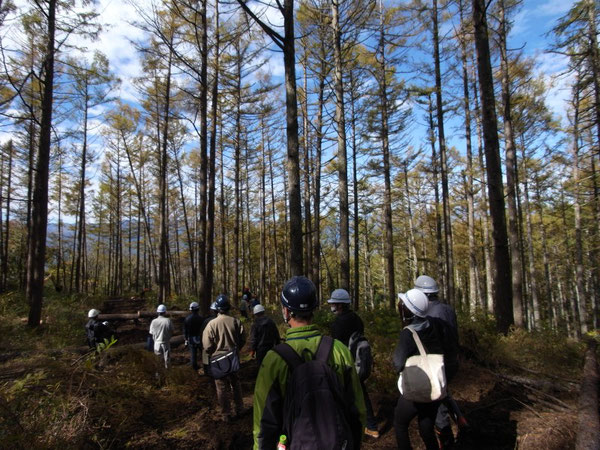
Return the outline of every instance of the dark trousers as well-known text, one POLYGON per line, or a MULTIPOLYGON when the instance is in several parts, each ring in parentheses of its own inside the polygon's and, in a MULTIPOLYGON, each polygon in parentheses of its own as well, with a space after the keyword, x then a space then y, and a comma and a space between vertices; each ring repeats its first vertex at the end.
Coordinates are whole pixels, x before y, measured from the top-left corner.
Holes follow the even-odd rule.
POLYGON ((190 342, 188 345, 189 346, 190 356, 191 365, 196 372, 199 369, 197 356, 198 354, 198 350, 202 350, 201 349, 199 345, 195 345, 190 342))
POLYGON ((377 430, 377 422, 373 410, 371 401, 364 381, 360 381, 363 392, 363 394, 366 410, 366 421, 367 419, 366 427, 370 430, 377 430))
POLYGON ((418 420, 419 433, 425 444, 427 450, 435 450, 439 449, 434 429, 435 420, 440 401, 428 403, 416 403, 406 399, 400 394, 396 407, 394 418, 394 425, 398 449, 411 449, 408 430, 409 424, 416 415, 418 420))

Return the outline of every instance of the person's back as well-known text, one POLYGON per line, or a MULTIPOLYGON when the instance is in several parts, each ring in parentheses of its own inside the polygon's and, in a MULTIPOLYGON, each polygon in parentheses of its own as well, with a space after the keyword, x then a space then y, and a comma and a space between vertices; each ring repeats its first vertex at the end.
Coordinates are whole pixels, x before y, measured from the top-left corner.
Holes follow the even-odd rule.
POLYGON ((203 334, 203 345, 209 355, 217 355, 229 352, 236 346, 239 350, 244 344, 243 327, 238 319, 226 314, 220 314, 207 324, 203 334))
POLYGON ((162 315, 152 320, 150 328, 150 333, 153 337, 155 344, 168 344, 173 334, 173 328, 172 321, 168 318, 162 315))
POLYGON ((260 366, 267 352, 281 341, 277 327, 272 319, 265 315, 264 308, 262 305, 258 305, 252 310, 255 318, 250 333, 250 344, 251 350, 256 356, 257 361, 260 366))
MULTIPOLYGON (((184 324, 184 335, 186 340, 191 340, 192 337, 201 337, 203 325, 205 319, 197 313, 197 310, 185 317, 184 324)), ((200 341, 198 342, 194 342, 194 344, 199 345, 200 341)))
POLYGON ((364 325, 362 319, 354 311, 347 309, 337 315, 331 327, 331 336, 336 339, 340 340, 344 345, 348 346, 350 338, 355 332, 362 334, 364 334, 364 325))
MULTIPOLYGON (((283 426, 296 416, 288 417, 289 411, 284 411, 284 405, 289 392, 288 385, 292 376, 292 370, 286 361, 275 348, 267 353, 259 371, 255 386, 254 399, 254 449, 271 449, 276 447, 281 434, 292 433, 283 426)), ((317 305, 316 290, 313 283, 304 277, 294 277, 286 283, 281 295, 282 310, 285 321, 292 327, 287 330, 285 343, 279 346, 288 346, 303 361, 312 361, 322 340, 321 332, 312 323, 312 312, 317 305)), ((361 386, 356 373, 353 360, 347 347, 339 340, 332 340, 332 345, 328 360, 328 366, 334 370, 344 397, 346 416, 354 419, 350 420, 352 436, 348 436, 348 440, 354 444, 350 450, 359 448, 365 421, 365 409, 361 386)), ((301 421, 300 427, 310 427, 307 422, 301 421)), ((295 448, 293 435, 291 437, 291 448, 295 448)), ((333 435, 340 430, 330 430, 333 435)), ((311 437, 318 439, 319 435, 315 434, 311 437)), ((306 410, 299 410, 303 415, 306 410)))

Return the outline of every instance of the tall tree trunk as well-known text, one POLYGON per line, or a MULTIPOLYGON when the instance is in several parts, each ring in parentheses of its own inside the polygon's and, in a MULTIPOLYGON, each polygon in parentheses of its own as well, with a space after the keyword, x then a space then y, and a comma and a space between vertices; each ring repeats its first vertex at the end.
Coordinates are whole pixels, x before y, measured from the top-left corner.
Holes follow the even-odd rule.
POLYGON ((520 246, 517 204, 517 172, 516 149, 512 121, 510 90, 509 63, 507 49, 507 36, 508 32, 506 24, 504 0, 500 0, 499 4, 500 10, 500 30, 499 34, 500 42, 502 84, 502 102, 504 121, 506 181, 506 194, 508 206, 508 231, 510 246, 513 312, 515 325, 520 328, 524 327, 523 302, 522 258, 520 246))
POLYGON ((443 252, 442 227, 442 222, 440 212, 439 191, 438 168, 438 162, 435 144, 435 132, 433 116, 433 108, 431 96, 428 97, 429 140, 432 152, 432 167, 435 207, 436 244, 437 255, 435 268, 438 277, 442 277, 443 284, 446 285, 446 275, 442 258, 443 252))
POLYGON ((29 233, 28 246, 26 288, 26 298, 30 308, 28 318, 28 326, 33 327, 40 326, 42 308, 46 255, 46 243, 48 212, 48 185, 53 103, 53 92, 55 44, 56 10, 56 0, 48 0, 47 13, 47 39, 43 69, 43 96, 41 106, 42 115, 41 120, 40 138, 36 161, 35 181, 33 187, 31 225, 29 233))
POLYGON ((311 184, 310 180, 311 166, 311 151, 309 127, 308 108, 307 63, 307 54, 305 51, 305 58, 303 64, 303 80, 304 84, 303 89, 302 108, 303 120, 304 180, 304 193, 305 235, 305 269, 306 273, 312 275, 313 236, 312 229, 311 196, 311 184))
POLYGON ((505 214, 504 193, 503 187, 494 92, 493 77, 489 46, 487 20, 484 0, 473 0, 473 15, 475 30, 475 40, 477 52, 477 61, 482 111, 482 120, 486 160, 486 169, 488 181, 488 191, 493 228, 493 237, 495 252, 495 291, 494 300, 497 328, 499 332, 507 333, 509 328, 514 322, 512 306, 512 292, 510 288, 512 286, 505 214))
POLYGON ((213 18, 215 26, 214 37, 214 69, 212 90, 211 97, 211 130, 208 174, 209 182, 208 204, 207 207, 207 230, 206 237, 207 241, 206 258, 206 278, 204 300, 202 304, 202 312, 204 315, 208 314, 208 309, 212 296, 214 281, 215 228, 215 195, 216 185, 215 181, 216 177, 216 142, 218 115, 218 92, 220 72, 220 47, 219 2, 216 0, 214 7, 214 16, 213 18))
POLYGON ((579 143, 580 139, 579 132, 579 120, 580 94, 579 89, 577 86, 573 103, 574 110, 573 125, 573 171, 572 176, 573 180, 574 194, 574 217, 575 239, 576 288, 576 298, 578 305, 580 325, 580 330, 582 334, 587 333, 588 329, 587 304, 586 306, 587 296, 585 286, 583 256, 583 245, 581 219, 581 185, 579 163, 579 143))
POLYGON ((303 275, 302 213, 300 183, 300 170, 299 155, 297 97, 295 68, 294 5, 294 0, 284 0, 284 37, 283 46, 286 94, 286 108, 288 165, 288 196, 289 206, 290 268, 292 275, 303 275))
POLYGON ((463 0, 459 0, 459 6, 461 30, 459 39, 461 52, 463 91, 463 105, 465 117, 465 133, 467 165, 466 185, 467 203, 467 224, 469 263, 469 282, 468 291, 469 299, 468 303, 471 313, 475 312, 480 298, 477 274, 477 263, 475 241, 475 226, 473 172, 472 133, 468 68, 467 41, 467 24, 464 17, 464 11, 465 7, 463 0))
POLYGON ((83 238, 85 227, 85 215, 86 211, 85 204, 85 188, 86 178, 87 156, 87 137, 88 115, 88 106, 89 100, 87 79, 86 77, 84 102, 83 137, 80 172, 79 201, 79 213, 77 235, 77 249, 75 259, 75 291, 79 293, 82 285, 81 278, 82 265, 83 243, 83 238))
POLYGON ((438 136, 440 156, 440 167, 442 186, 442 203, 444 227, 444 234, 443 238, 445 263, 446 283, 444 290, 447 302, 451 304, 455 303, 454 292, 454 278, 453 245, 448 177, 447 151, 446 147, 444 123, 443 108, 440 54, 439 48, 438 7, 437 0, 433 0, 432 18, 433 40, 434 59, 436 104, 438 136))
POLYGON ((525 201, 524 206, 527 231, 526 237, 528 258, 528 267, 531 289, 532 329, 537 329, 541 324, 540 310, 538 292, 538 287, 535 266, 535 256, 533 246, 533 237, 532 214, 530 203, 529 188, 529 183, 526 162, 526 150, 524 142, 521 143, 522 151, 523 169, 524 175, 523 179, 524 189, 523 193, 525 201))
POLYGON ((208 71, 208 43, 207 0, 201 0, 201 35, 200 37, 201 47, 200 51, 201 55, 200 92, 200 211, 199 224, 198 255, 197 261, 199 276, 199 286, 193 286, 194 294, 198 296, 201 304, 205 305, 210 294, 207 290, 207 238, 208 180, 208 71))
POLYGON ((321 185, 321 166, 323 138, 323 117, 324 103, 325 81, 325 64, 324 60, 321 64, 318 78, 317 111, 315 123, 315 157, 313 162, 314 172, 313 177, 314 187, 313 191, 314 195, 313 208, 314 206, 313 221, 314 225, 313 254, 313 268, 312 279, 315 284, 319 298, 321 298, 321 255, 320 232, 320 225, 321 185))
MULTIPOLYGON (((495 307, 493 293, 494 289, 493 284, 493 273, 490 252, 491 247, 490 240, 490 229, 488 215, 488 202, 485 188, 481 190, 481 203, 482 217, 481 224, 483 239, 483 255, 485 271, 485 299, 481 299, 484 303, 483 310, 489 313, 493 313, 495 307)), ((483 135, 481 123, 481 117, 479 105, 477 83, 475 73, 473 73, 473 95, 475 110, 476 128, 479 166, 481 171, 482 187, 487 185, 483 148, 483 135)))
POLYGON ((350 89, 352 97, 351 100, 351 119, 352 141, 352 158, 353 198, 354 199, 353 206, 353 226, 354 234, 353 232, 354 247, 353 251, 354 259, 354 280, 353 291, 351 297, 354 302, 354 309, 358 310, 362 299, 360 292, 360 275, 359 270, 360 266, 359 241, 359 231, 360 223, 359 210, 358 187, 357 155, 358 151, 356 124, 357 120, 356 113, 356 104, 357 98, 355 85, 356 81, 354 71, 350 71, 350 89))
MULTIPOLYGON (((159 276, 158 283, 159 287, 158 300, 159 303, 165 303, 169 295, 170 283, 168 260, 168 215, 167 204, 168 200, 167 196, 168 190, 168 151, 170 112, 171 91, 171 75, 173 54, 171 45, 169 51, 164 100, 164 126, 162 134, 162 140, 159 150, 159 203, 160 229, 159 276)), ((171 44, 174 39, 171 35, 171 44)))
POLYGON ((241 55, 238 54, 236 62, 235 83, 235 126, 234 161, 235 166, 234 173, 234 186, 235 196, 234 201, 235 215, 233 231, 234 235, 233 250, 233 277, 232 298, 234 306, 238 304, 239 280, 240 239, 241 213, 242 203, 240 182, 241 160, 241 152, 242 126, 241 119, 242 97, 241 93, 242 73, 242 66, 241 55))
POLYGON ((381 14, 379 36, 378 53, 379 85, 381 124, 381 132, 380 136, 382 145, 383 169, 384 173, 384 254, 386 266, 388 302, 390 309, 395 309, 396 305, 395 270, 394 265, 394 247, 392 213, 391 172, 389 136, 389 104, 387 88, 387 73, 385 48, 386 42, 384 30, 384 25, 383 14, 381 14))
POLYGON ((334 85, 336 97, 336 107, 335 120, 337 127, 337 158, 340 235, 339 255, 340 265, 340 288, 350 290, 350 262, 349 239, 349 216, 348 193, 347 161, 345 109, 343 77, 343 67, 341 43, 341 27, 339 19, 339 0, 332 0, 331 6, 332 10, 332 29, 334 36, 334 85))
POLYGON ((12 190, 11 186, 12 176, 12 169, 14 149, 12 140, 10 140, 7 145, 7 150, 9 154, 7 186, 6 195, 6 215, 5 220, 4 241, 3 239, 4 247, 1 249, 2 253, 2 275, 0 280, 1 292, 6 291, 8 284, 8 259, 9 251, 10 229, 10 209, 12 190))

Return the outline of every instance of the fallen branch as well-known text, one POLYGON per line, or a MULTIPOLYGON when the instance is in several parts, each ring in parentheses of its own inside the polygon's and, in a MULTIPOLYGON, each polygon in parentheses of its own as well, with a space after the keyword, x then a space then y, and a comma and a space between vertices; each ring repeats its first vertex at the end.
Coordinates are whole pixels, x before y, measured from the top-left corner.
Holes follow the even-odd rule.
POLYGON ((600 448, 600 419, 598 409, 598 390, 600 383, 600 378, 596 353, 596 343, 592 338, 588 342, 588 347, 585 356, 585 360, 579 400, 578 430, 576 442, 576 450, 596 450, 600 448))

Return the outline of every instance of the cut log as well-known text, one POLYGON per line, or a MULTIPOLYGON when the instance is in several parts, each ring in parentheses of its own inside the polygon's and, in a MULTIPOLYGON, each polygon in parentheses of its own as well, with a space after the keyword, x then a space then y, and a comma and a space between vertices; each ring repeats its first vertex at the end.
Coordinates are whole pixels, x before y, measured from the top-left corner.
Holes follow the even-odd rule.
MULTIPOLYGON (((141 318, 153 318, 157 317, 157 313, 153 311, 139 311, 135 313, 127 313, 105 314, 99 314, 98 319, 102 321, 121 320, 133 320, 141 318)), ((170 311, 166 313, 166 317, 180 317, 188 315, 190 311, 170 311)))
POLYGON ((595 450, 600 449, 600 423, 598 397, 598 391, 600 384, 600 380, 597 357, 596 356, 596 343, 592 338, 588 342, 588 347, 585 356, 585 360, 579 400, 578 426, 578 430, 576 442, 576 450, 595 450))

